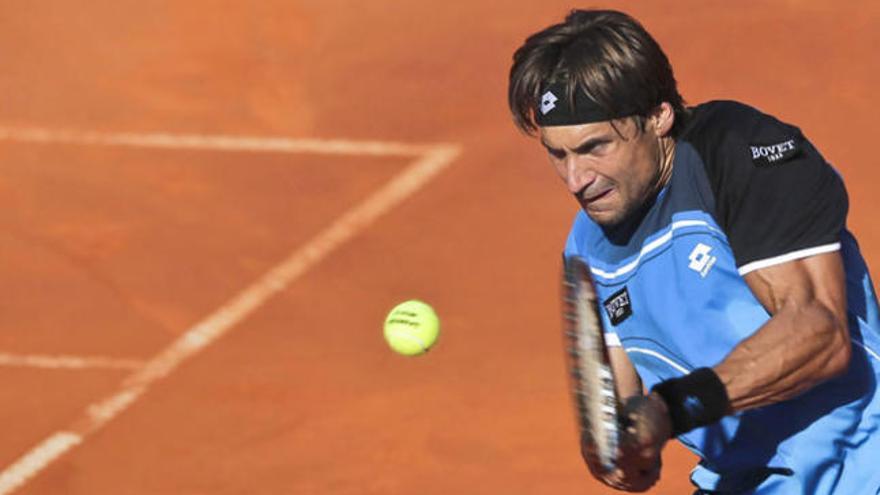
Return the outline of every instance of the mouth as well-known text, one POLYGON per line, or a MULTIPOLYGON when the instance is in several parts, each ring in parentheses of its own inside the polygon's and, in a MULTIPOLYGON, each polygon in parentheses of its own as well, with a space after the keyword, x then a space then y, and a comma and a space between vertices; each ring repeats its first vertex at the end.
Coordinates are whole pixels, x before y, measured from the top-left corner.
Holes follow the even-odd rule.
POLYGON ((589 196, 584 196, 582 200, 585 205, 589 205, 596 202, 601 200, 608 196, 613 190, 613 188, 609 188, 599 193, 589 196))

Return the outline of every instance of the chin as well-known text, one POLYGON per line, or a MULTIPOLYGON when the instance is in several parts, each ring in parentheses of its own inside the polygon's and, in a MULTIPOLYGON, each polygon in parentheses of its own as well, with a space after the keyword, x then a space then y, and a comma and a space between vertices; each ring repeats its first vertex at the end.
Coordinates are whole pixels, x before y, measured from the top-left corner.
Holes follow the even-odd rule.
POLYGON ((615 204, 603 205, 605 208, 597 209, 593 209, 589 208, 585 205, 581 204, 583 210, 591 219, 595 223, 604 228, 614 228, 627 223, 636 216, 637 209, 633 209, 631 204, 615 204))
POLYGON ((628 215, 629 211, 625 202, 620 202, 618 196, 614 198, 604 198, 595 203, 591 203, 580 200, 578 201, 582 209, 593 222, 603 227, 614 227, 624 222, 628 215))
POLYGON ((588 209, 584 208, 585 213, 597 224, 604 227, 613 227, 621 223, 623 220, 624 215, 619 212, 606 210, 600 211, 591 211, 588 209))

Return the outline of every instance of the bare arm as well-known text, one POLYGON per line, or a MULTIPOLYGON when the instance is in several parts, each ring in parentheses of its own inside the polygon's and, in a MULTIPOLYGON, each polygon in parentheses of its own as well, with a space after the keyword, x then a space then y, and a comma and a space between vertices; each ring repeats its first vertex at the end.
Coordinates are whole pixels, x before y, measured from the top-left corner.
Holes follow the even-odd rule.
POLYGON ((635 369, 626 352, 622 346, 613 346, 609 348, 609 357, 614 375, 617 393, 620 400, 625 402, 628 398, 643 393, 642 383, 635 369))
POLYGON ((726 387, 733 412, 762 406, 791 398, 844 371, 849 364, 850 348, 846 317, 845 277, 839 253, 835 252, 793 261, 751 272, 744 277, 746 282, 772 318, 753 335, 739 344, 714 370, 726 387))

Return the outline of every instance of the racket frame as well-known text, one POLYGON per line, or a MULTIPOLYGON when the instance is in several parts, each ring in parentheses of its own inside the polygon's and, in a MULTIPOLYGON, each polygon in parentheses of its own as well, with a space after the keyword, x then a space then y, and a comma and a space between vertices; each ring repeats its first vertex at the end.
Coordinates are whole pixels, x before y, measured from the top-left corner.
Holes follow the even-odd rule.
POLYGON ((605 330, 601 316, 598 297, 588 263, 582 257, 572 256, 564 258, 563 277, 563 332, 574 405, 582 441, 592 442, 602 470, 609 472, 615 470, 621 433, 620 406, 617 394, 614 374, 605 340, 605 330))

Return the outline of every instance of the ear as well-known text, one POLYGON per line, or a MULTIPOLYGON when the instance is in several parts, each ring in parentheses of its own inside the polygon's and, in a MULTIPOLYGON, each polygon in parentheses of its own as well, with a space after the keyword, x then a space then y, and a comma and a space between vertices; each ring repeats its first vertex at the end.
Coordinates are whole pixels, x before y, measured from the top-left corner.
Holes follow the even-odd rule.
POLYGON ((655 133, 657 137, 666 137, 671 130, 675 121, 675 113, 670 103, 664 101, 654 109, 649 118, 650 129, 655 133))

